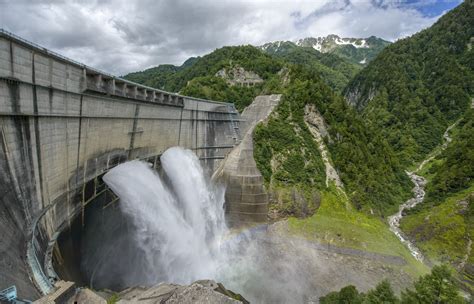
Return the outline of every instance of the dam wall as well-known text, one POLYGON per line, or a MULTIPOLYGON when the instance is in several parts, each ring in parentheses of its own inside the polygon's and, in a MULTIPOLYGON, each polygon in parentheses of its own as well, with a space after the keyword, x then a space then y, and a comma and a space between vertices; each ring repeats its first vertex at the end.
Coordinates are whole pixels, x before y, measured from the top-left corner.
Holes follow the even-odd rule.
POLYGON ((118 164, 133 159, 147 160, 154 166, 158 165, 160 156, 168 147, 179 146, 194 150, 210 174, 240 140, 239 124, 241 119, 233 104, 196 99, 143 86, 105 73, 68 59, 4 31, 0 31, 0 229, 0 290, 16 284, 20 297, 34 299, 50 291, 54 283, 54 272, 47 257, 54 251, 55 240, 62 229, 68 226, 75 216, 84 216, 85 205, 106 190, 100 178, 107 171, 118 164))
POLYGON ((277 107, 281 99, 281 95, 276 94, 272 95, 263 95, 257 96, 254 100, 242 113, 243 122, 240 127, 242 139, 238 145, 230 152, 224 161, 215 172, 213 178, 216 179, 223 179, 227 185, 226 192, 226 204, 227 222, 233 226, 240 226, 260 224, 267 221, 268 211, 268 194, 265 188, 263 176, 259 170, 253 156, 253 132, 258 123, 266 121, 275 107, 277 107))

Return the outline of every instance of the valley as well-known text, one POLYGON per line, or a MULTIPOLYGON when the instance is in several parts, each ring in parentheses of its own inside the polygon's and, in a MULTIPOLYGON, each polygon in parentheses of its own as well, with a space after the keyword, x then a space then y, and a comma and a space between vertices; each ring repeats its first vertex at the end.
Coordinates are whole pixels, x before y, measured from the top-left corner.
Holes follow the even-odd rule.
MULTIPOLYGON (((182 92, 200 97, 230 99, 237 89, 249 100, 260 94, 277 93, 282 95, 280 102, 266 121, 256 126, 253 136, 255 162, 263 177, 269 196, 269 218, 288 235, 316 242, 324 246, 381 254, 397 255, 409 265, 402 267, 413 281, 434 265, 447 262, 454 266, 456 279, 468 282, 471 278, 469 262, 472 258, 469 239, 463 235, 471 228, 469 211, 463 211, 464 224, 458 228, 453 217, 444 225, 433 218, 439 211, 446 215, 445 202, 430 210, 433 205, 433 173, 440 178, 447 170, 441 168, 445 156, 456 151, 459 160, 464 159, 465 168, 459 168, 467 182, 455 189, 442 189, 448 196, 465 197, 472 192, 472 150, 466 147, 460 151, 454 147, 461 123, 471 116, 469 108, 473 89, 472 52, 466 47, 474 29, 471 18, 473 5, 468 1, 428 29, 408 38, 390 44, 373 37, 363 40, 341 38, 337 36, 303 39, 297 42, 279 41, 259 46, 263 53, 251 50, 251 46, 226 48, 197 59, 195 66, 186 68, 201 75, 182 87, 182 92), (231 64, 257 73, 264 81, 251 87, 222 85, 216 70, 231 64), (446 237, 459 233, 444 246, 440 236, 426 236, 432 224, 438 226, 446 237), (352 53, 354 57, 346 56, 345 48, 372 53, 363 55, 352 53), (445 246, 460 249, 459 254, 446 253, 445 246), (458 30, 449 33, 445 28, 465 28, 464 33, 458 30), (208 63, 205 72, 199 65, 200 61, 208 63), (443 58, 443 63, 433 62, 434 58, 443 58), (379 43, 377 47, 369 47, 371 43, 379 43), (451 254, 460 258, 450 260, 451 254), (245 51, 247 56, 236 55, 245 51), (228 55, 222 58, 224 49, 228 55), (440 251, 445 258, 439 259, 440 251)), ((387 278, 399 292, 401 285, 387 275, 379 278, 387 278)), ((462 139, 465 146, 472 143, 472 137, 462 139)), ((468 292, 470 284, 460 283, 460 287, 468 292)), ((459 205, 466 210, 470 202, 459 205)), ((249 102, 241 102, 240 110, 249 102)))
MULTIPOLYGON (((377 36, 354 21, 344 34, 327 32, 340 22, 326 23, 323 30, 298 31, 327 13, 334 17, 360 4, 350 1, 321 4, 314 12, 291 11, 287 20, 293 31, 273 34, 263 31, 263 21, 251 28, 246 18, 230 34, 226 26, 240 16, 226 3, 219 12, 228 19, 210 33, 202 6, 176 5, 183 14, 137 19, 127 24, 111 17, 104 24, 116 37, 89 39, 87 43, 126 41, 127 48, 108 50, 111 59, 95 58, 90 62, 122 67, 119 77, 76 61, 1 29, 0 43, 0 227, 5 235, 0 244, 0 303, 13 294, 44 303, 192 303, 451 304, 472 303, 474 292, 474 53, 474 0, 463 0, 433 17, 416 10, 428 3, 363 3, 363 7, 388 13, 399 10, 415 19, 422 15, 427 25, 405 33, 405 21, 397 23, 396 34, 377 36), (198 15, 190 30, 152 28, 150 23, 185 21, 198 15), (244 33, 253 33, 252 39, 237 40, 244 33), (189 30, 186 44, 175 48, 189 30), (137 57, 123 59, 128 51, 137 57), (148 52, 164 57, 146 57, 148 52), (189 46, 202 43, 196 50, 189 46)), ((81 40, 73 54, 88 53, 81 40)), ((109 9, 101 9, 97 16, 110 14, 109 9)), ((137 6, 129 14, 139 16, 137 6)), ((246 13, 259 8, 255 3, 246 13)), ((429 5, 445 7, 435 1, 429 5)))

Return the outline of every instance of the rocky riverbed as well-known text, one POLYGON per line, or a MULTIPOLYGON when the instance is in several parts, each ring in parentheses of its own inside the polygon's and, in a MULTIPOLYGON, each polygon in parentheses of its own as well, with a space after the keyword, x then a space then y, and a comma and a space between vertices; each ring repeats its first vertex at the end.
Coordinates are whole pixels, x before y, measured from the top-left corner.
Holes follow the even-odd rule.
POLYGON ((388 222, 390 226, 390 230, 399 238, 401 242, 405 244, 408 248, 413 256, 419 261, 423 262, 424 258, 421 252, 403 233, 400 228, 400 220, 402 219, 404 211, 412 208, 423 201, 425 196, 425 191, 426 179, 412 172, 406 172, 414 184, 415 186, 412 190, 414 196, 401 205, 398 212, 388 218, 388 222))
POLYGON ((413 172, 406 172, 415 186, 412 190, 414 196, 401 205, 398 212, 393 215, 388 217, 388 222, 390 226, 390 230, 405 244, 416 259, 423 262, 424 258, 421 252, 403 233, 400 228, 400 221, 404 215, 403 212, 414 207, 423 201, 425 196, 425 188, 427 181, 425 178, 416 174, 422 170, 424 166, 432 160, 444 150, 452 140, 449 133, 453 127, 455 127, 459 121, 459 120, 448 126, 443 135, 443 144, 424 160, 418 166, 413 172))

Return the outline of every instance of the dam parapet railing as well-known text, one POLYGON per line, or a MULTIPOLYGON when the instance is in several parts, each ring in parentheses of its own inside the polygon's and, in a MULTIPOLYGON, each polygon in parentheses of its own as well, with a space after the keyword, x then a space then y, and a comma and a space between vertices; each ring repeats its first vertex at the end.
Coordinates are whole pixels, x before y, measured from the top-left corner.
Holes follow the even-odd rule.
MULTIPOLYGON (((216 105, 222 105, 223 111, 228 112, 228 106, 233 107, 233 103, 208 100, 180 95, 180 94, 165 91, 140 84, 121 78, 78 62, 53 51, 47 49, 33 42, 27 40, 1 28, 0 29, 0 39, 2 37, 33 50, 38 53, 76 67, 81 69, 81 76, 74 71, 67 71, 73 74, 71 78, 78 81, 76 84, 69 82, 62 86, 52 81, 49 85, 60 90, 65 90, 69 92, 81 93, 86 91, 90 91, 116 97, 123 97, 137 100, 176 106, 181 107, 185 107, 184 100, 187 99, 216 105), (73 86, 66 86, 71 83, 73 86)), ((25 80, 20 77, 26 75, 13 75, 13 69, 11 69, 13 79, 25 80)), ((28 77, 27 82, 31 81, 36 82, 28 77)), ((233 111, 238 114, 234 107, 233 111)), ((42 83, 35 83, 40 85, 42 83)))

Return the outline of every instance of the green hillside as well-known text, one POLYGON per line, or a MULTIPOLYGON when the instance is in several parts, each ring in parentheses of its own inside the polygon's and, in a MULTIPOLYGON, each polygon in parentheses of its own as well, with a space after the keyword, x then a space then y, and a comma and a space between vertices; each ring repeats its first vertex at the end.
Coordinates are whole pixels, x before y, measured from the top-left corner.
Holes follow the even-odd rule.
POLYGON ((169 64, 165 64, 142 71, 138 72, 130 73, 124 76, 125 79, 152 87, 164 90, 168 89, 169 85, 173 80, 177 72, 190 67, 200 58, 196 57, 192 57, 187 60, 180 66, 176 66, 169 64))
POLYGON ((267 123, 258 126, 254 136, 255 148, 254 155, 258 166, 270 188, 294 187, 308 191, 315 188, 325 189, 323 173, 320 153, 314 154, 316 147, 315 142, 304 122, 304 105, 315 105, 330 127, 329 132, 331 140, 325 138, 333 161, 347 189, 347 193, 355 207, 382 216, 389 214, 398 208, 398 204, 408 196, 411 184, 392 149, 378 129, 367 126, 359 114, 327 86, 316 71, 296 65, 290 72, 291 83, 283 90, 283 99, 267 123))
POLYGON ((471 39, 474 35, 474 2, 466 1, 441 18, 431 27, 411 37, 399 41, 387 47, 362 71, 350 82, 344 93, 349 102, 355 106, 370 124, 383 131, 384 135, 400 157, 405 166, 420 160, 441 142, 442 134, 448 125, 459 117, 467 109, 474 91, 474 56, 471 39))
POLYGON ((439 263, 450 263, 459 273, 459 279, 469 290, 474 291, 474 255, 471 250, 474 233, 474 110, 469 110, 454 130, 453 140, 444 151, 426 166, 422 173, 428 180, 426 199, 422 204, 409 211, 401 224, 402 229, 406 232, 432 261, 439 263))
POLYGON ((310 47, 299 47, 293 44, 293 46, 289 45, 292 42, 286 42, 288 46, 282 45, 276 50, 269 46, 263 50, 266 52, 276 57, 284 60, 289 63, 301 65, 318 72, 322 80, 326 82, 332 89, 340 93, 349 82, 362 68, 360 65, 352 63, 334 54, 324 54, 310 47))
POLYGON ((254 72, 262 78, 267 85, 271 85, 271 78, 275 76, 283 67, 283 62, 265 54, 253 46, 248 46, 224 47, 216 50, 209 54, 202 57, 189 59, 181 67, 177 67, 168 65, 161 65, 157 67, 140 72, 132 73, 124 76, 126 79, 151 86, 174 92, 179 92, 185 95, 215 100, 235 103, 238 110, 242 110, 264 89, 264 84, 249 87, 233 86, 229 85, 225 80, 220 77, 216 76, 217 72, 225 68, 230 69, 238 66, 244 68, 245 70, 254 72))

